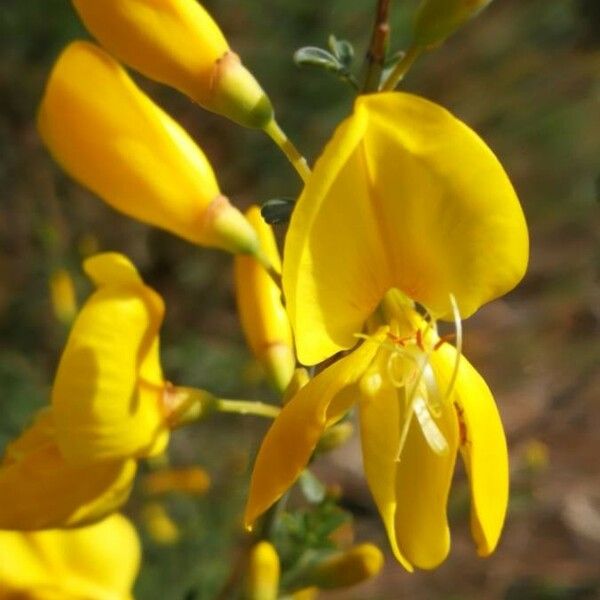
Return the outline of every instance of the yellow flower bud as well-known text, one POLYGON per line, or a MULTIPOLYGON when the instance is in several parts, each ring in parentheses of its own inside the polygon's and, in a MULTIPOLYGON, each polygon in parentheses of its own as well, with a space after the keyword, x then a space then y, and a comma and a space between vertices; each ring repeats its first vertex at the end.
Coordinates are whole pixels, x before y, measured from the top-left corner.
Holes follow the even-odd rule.
POLYGON ((310 580, 318 587, 324 589, 332 589, 355 585, 378 574, 383 565, 384 559, 380 550, 374 544, 364 543, 356 546, 344 552, 340 552, 322 561, 315 568, 310 580))
POLYGON ((62 600, 84 599, 89 600, 125 600, 131 598, 130 593, 140 565, 140 543, 135 529, 125 517, 115 514, 93 525, 69 530, 56 529, 26 533, 10 531, 0 531, 0 595, 1 599, 62 600))
POLYGON ((155 291, 145 285, 134 266, 125 256, 114 253, 103 253, 87 259, 83 267, 97 287, 76 318, 58 367, 52 392, 58 443, 64 456, 73 463, 84 464, 100 460, 157 454, 165 449, 169 435, 163 402, 166 387, 159 360, 159 329, 164 315, 164 303, 155 291))
POLYGON ((76 9, 89 31, 116 57, 148 77, 178 89, 207 109, 225 116, 247 127, 263 128, 272 120, 273 112, 270 101, 251 73, 242 65, 238 56, 230 50, 227 42, 214 20, 196 0, 106 0, 73 0, 76 9))
POLYGON ((434 46, 441 43, 467 21, 490 4, 491 0, 424 0, 417 13, 414 30, 414 45, 424 48, 434 46))
POLYGON ((190 467, 188 468, 173 468, 152 472, 145 476, 144 481, 144 488, 147 494, 156 495, 163 494, 174 491, 197 496, 202 495, 209 489, 211 482, 210 476, 205 470, 198 467, 190 467))
POLYGON ((272 544, 266 541, 261 541, 252 548, 249 561, 247 577, 246 596, 247 600, 277 600, 278 594, 280 569, 279 558, 275 549, 272 544))
POLYGON ((139 90, 120 65, 99 48, 90 43, 74 42, 62 53, 53 69, 39 110, 38 125, 42 138, 54 157, 69 174, 102 198, 115 209, 141 221, 167 230, 193 243, 220 248, 234 252, 255 253, 258 248, 256 233, 240 212, 222 195, 210 164, 201 150, 181 127, 139 90))
POLYGON ((332 451, 346 443, 352 436, 354 432, 354 425, 349 421, 345 421, 334 425, 326 429, 323 435, 319 441, 316 450, 319 453, 324 453, 332 451))
MULTIPOLYGON (((237 303, 242 326, 247 342, 253 353, 264 367, 270 379, 279 391, 284 391, 289 383, 295 368, 295 358, 291 328, 286 311, 283 305, 281 291, 260 263, 254 257, 238 255, 235 258, 235 267, 234 271, 237 303)), ((280 272, 281 262, 272 228, 262 219, 259 207, 253 206, 246 213, 247 218, 256 230, 263 251, 276 271, 280 272)))
POLYGON ((132 459, 103 461, 84 466, 78 466, 68 463, 61 453, 56 441, 56 430, 53 411, 47 409, 39 412, 32 426, 27 429, 7 447, 0 470, 0 529, 34 530, 56 527, 72 527, 95 521, 114 511, 128 499, 136 469, 136 462, 132 459))
POLYGON ((77 310, 77 303, 73 281, 68 271, 61 268, 53 272, 50 277, 49 284, 53 311, 56 318, 63 323, 68 324, 73 320, 77 310))
POLYGON ((142 518, 149 534, 156 543, 164 545, 172 545, 178 542, 180 538, 180 531, 176 524, 171 518, 162 504, 153 501, 142 508, 142 518))
POLYGON ((310 376, 306 368, 300 367, 295 369, 290 381, 284 393, 282 400, 282 404, 287 404, 310 380, 310 376))

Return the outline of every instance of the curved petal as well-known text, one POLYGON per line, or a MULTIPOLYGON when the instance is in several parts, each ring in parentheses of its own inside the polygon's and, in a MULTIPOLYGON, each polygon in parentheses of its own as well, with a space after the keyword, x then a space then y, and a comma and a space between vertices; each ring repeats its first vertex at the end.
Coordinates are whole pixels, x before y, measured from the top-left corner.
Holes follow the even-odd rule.
POLYGON ((394 287, 425 306, 437 318, 452 318, 450 295, 454 294, 463 317, 469 316, 482 304, 510 290, 521 279, 528 259, 528 236, 523 214, 509 179, 493 153, 476 134, 442 107, 419 97, 403 93, 383 93, 358 98, 353 115, 340 126, 320 157, 292 215, 284 257, 283 282, 301 362, 312 364, 341 349, 353 346, 355 334, 388 289, 394 287))
POLYGON ((378 341, 368 340, 352 353, 330 366, 307 384, 286 404, 266 435, 259 451, 252 476, 244 523, 249 526, 280 497, 297 479, 307 464, 325 428, 350 408, 352 402, 356 400, 343 392, 350 386, 357 381, 369 365, 378 349, 378 341))
MULTIPOLYGON (((503 527, 508 503, 509 487, 509 471, 507 445, 501 419, 491 391, 482 377, 463 355, 461 356, 458 375, 454 388, 453 399, 461 426, 461 454, 470 480, 471 494, 471 530, 480 556, 487 556, 493 552, 497 544, 503 527)), ((446 344, 439 349, 434 368, 442 386, 449 381, 456 357, 456 349, 446 344)))
POLYGON ((114 511, 128 499, 136 469, 136 461, 132 459, 105 461, 83 466, 73 466, 65 461, 56 443, 52 411, 48 410, 39 413, 34 424, 8 446, 3 463, 0 467, 0 529, 32 530, 59 527, 72 527, 95 521, 114 511))
POLYGON ((85 269, 100 285, 99 289, 89 298, 76 319, 59 364, 52 392, 58 443, 65 457, 76 465, 106 459, 153 454, 163 449, 169 437, 161 406, 164 384, 158 356, 158 331, 163 318, 164 306, 159 296, 142 282, 132 264, 122 255, 103 254, 86 261, 85 269))
POLYGON ((441 416, 434 418, 448 445, 449 451, 443 454, 434 453, 425 438, 415 418, 413 418, 400 459, 397 465, 396 482, 397 505, 396 516, 396 538, 400 550, 410 563, 420 568, 429 569, 436 567, 446 558, 450 547, 450 536, 447 518, 447 502, 453 475, 458 444, 458 428, 454 411, 446 405, 441 411, 441 416))
POLYGON ((377 369, 371 368, 361 380, 361 397, 359 405, 359 411, 363 465, 369 488, 377 506, 388 536, 389 541, 396 559, 409 571, 414 570, 398 546, 396 536, 396 508, 397 504, 396 485, 397 458, 400 440, 401 424, 401 409, 397 391, 377 369))
POLYGON ((86 598, 90 600, 123 599, 128 597, 139 569, 141 550, 136 531, 128 520, 121 515, 115 514, 93 525, 70 530, 49 530, 26 533, 10 531, 0 531, 0 578, 2 591, 29 596, 28 592, 39 598, 86 598))

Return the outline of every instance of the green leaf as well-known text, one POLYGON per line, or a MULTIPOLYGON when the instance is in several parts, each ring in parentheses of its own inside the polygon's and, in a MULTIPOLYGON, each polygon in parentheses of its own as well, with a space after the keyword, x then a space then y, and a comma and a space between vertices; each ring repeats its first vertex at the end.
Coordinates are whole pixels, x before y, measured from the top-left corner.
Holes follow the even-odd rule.
POLYGON ((328 39, 328 44, 331 51, 338 61, 348 70, 351 65, 355 56, 353 44, 346 40, 338 40, 332 33, 328 39))
POLYGON ((294 55, 294 62, 299 66, 311 66, 325 69, 325 70, 336 73, 344 69, 344 65, 331 53, 321 48, 309 46, 311 47, 304 47, 297 50, 294 55))

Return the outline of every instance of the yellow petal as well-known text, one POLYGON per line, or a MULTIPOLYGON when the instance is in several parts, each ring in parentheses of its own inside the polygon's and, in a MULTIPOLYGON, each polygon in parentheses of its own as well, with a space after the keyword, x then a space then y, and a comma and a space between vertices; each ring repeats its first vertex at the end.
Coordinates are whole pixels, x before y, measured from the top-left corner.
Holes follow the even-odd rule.
POLYGON ((59 58, 50 76, 38 115, 38 125, 42 138, 57 161, 75 178, 102 198, 115 209, 144 222, 163 228, 194 243, 222 248, 231 251, 254 252, 257 247, 256 234, 238 210, 232 207, 220 191, 211 166, 204 154, 182 128, 140 91, 119 64, 92 43, 76 42, 67 47, 59 58))
MULTIPOLYGON (((461 355, 458 375, 452 399, 456 404, 456 408, 461 424, 463 440, 460 449, 470 481, 471 491, 471 529, 480 556, 487 556, 493 552, 498 542, 503 526, 508 503, 509 487, 509 470, 506 440, 500 416, 491 392, 485 381, 465 357, 461 355)), ((446 344, 435 353, 440 356, 435 359, 434 367, 443 390, 445 384, 450 378, 457 351, 451 346, 446 344)))
POLYGON ((245 517, 245 525, 250 525, 281 496, 297 479, 307 464, 325 428, 348 410, 357 397, 343 392, 355 383, 368 366, 378 349, 377 338, 367 341, 351 354, 330 366, 299 390, 297 394, 285 405, 264 439, 258 454, 252 476, 245 517))
POLYGON ((434 453, 425 438, 415 418, 412 419, 405 445, 397 464, 396 477, 396 494, 397 498, 396 519, 396 539, 400 550, 410 563, 420 568, 429 569, 436 567, 446 558, 450 547, 450 535, 447 518, 447 502, 453 475, 458 444, 458 428, 453 408, 447 405, 442 408, 440 417, 432 417, 447 441, 449 451, 443 454, 434 453))
POLYGON ((452 319, 451 294, 456 298, 462 317, 470 316, 480 305, 507 292, 523 277, 528 255, 528 238, 523 214, 509 179, 493 153, 472 130, 440 106, 418 97, 402 93, 382 93, 358 98, 353 115, 340 126, 322 154, 293 212, 285 248, 283 274, 284 290, 301 363, 313 364, 355 343, 354 336, 388 290, 394 287, 425 306, 435 317, 452 319))
MULTIPOLYGON (((289 383, 295 368, 295 360, 291 328, 287 314, 282 302, 282 293, 265 269, 255 258, 243 255, 237 255, 234 260, 234 274, 237 304, 242 327, 248 344, 253 353, 265 368, 269 377, 279 391, 284 391, 289 383)), ((252 206, 245 215, 257 232, 263 252, 278 273, 281 268, 281 263, 275 238, 272 229, 262 218, 260 210, 257 206, 252 206)))
POLYGON ((72 527, 95 521, 114 511, 128 499, 136 469, 136 463, 133 459, 125 460, 104 461, 84 466, 74 466, 66 462, 57 446, 52 412, 48 410, 39 413, 33 425, 7 447, 3 463, 0 467, 0 529, 34 530, 56 527, 72 527))
POLYGON ((65 457, 77 465, 92 461, 154 454, 163 450, 168 440, 168 432, 162 408, 164 382, 158 356, 158 331, 163 318, 164 306, 160 297, 150 288, 144 285, 132 264, 124 256, 107 253, 87 260, 84 268, 100 286, 84 305, 74 324, 59 364, 52 392, 52 403, 54 407, 58 442, 65 457))
MULTIPOLYGON (((396 476, 401 427, 401 409, 397 391, 377 368, 372 367, 364 376, 361 382, 362 391, 359 411, 363 465, 367 481, 385 527, 392 550, 397 560, 409 571, 413 570, 412 566, 401 552, 396 539, 396 509, 397 505, 396 488, 396 476)), ((381 357, 377 362, 382 365, 381 357)))
POLYGON ((262 127, 273 117, 271 104, 256 80, 241 64, 237 55, 229 50, 228 44, 218 26, 202 6, 195 0, 102 0, 74 0, 73 4, 90 32, 114 55, 148 77, 178 89, 208 109, 221 114, 249 127, 262 127))
POLYGON ((280 573, 280 564, 279 557, 275 548, 269 541, 261 541, 252 548, 249 559, 246 580, 246 596, 247 600, 277 600, 278 596, 280 573))
MULTIPOLYGON (((89 600, 124 600, 128 598, 140 565, 140 544, 134 528, 123 516, 115 514, 93 525, 71 530, 51 530, 27 533, 0 531, 0 586, 2 590, 16 595, 29 593, 40 600, 85 598, 89 600)), ((0 591, 0 597, 5 597, 0 591)))

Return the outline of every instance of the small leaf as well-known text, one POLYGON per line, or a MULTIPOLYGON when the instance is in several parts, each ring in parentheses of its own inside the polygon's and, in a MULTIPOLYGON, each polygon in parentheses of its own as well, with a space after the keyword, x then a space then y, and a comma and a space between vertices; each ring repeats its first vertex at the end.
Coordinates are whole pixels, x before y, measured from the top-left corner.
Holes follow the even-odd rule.
POLYGON ((336 73, 343 69, 344 67, 334 55, 324 49, 316 47, 304 47, 297 50, 294 55, 294 62, 299 66, 313 66, 322 68, 336 73))
POLYGON ((302 473, 299 480, 300 487, 305 497, 310 503, 317 504, 321 503, 325 499, 326 493, 325 486, 318 480, 319 479, 306 468, 302 473))
POLYGON ((289 221, 295 204, 295 200, 291 198, 274 198, 276 199, 271 199, 262 204, 261 209, 261 215, 266 222, 271 225, 285 223, 289 221))
POLYGON ((351 66, 354 58, 354 47, 348 40, 338 40, 332 33, 328 39, 328 45, 336 59, 347 69, 351 66))

